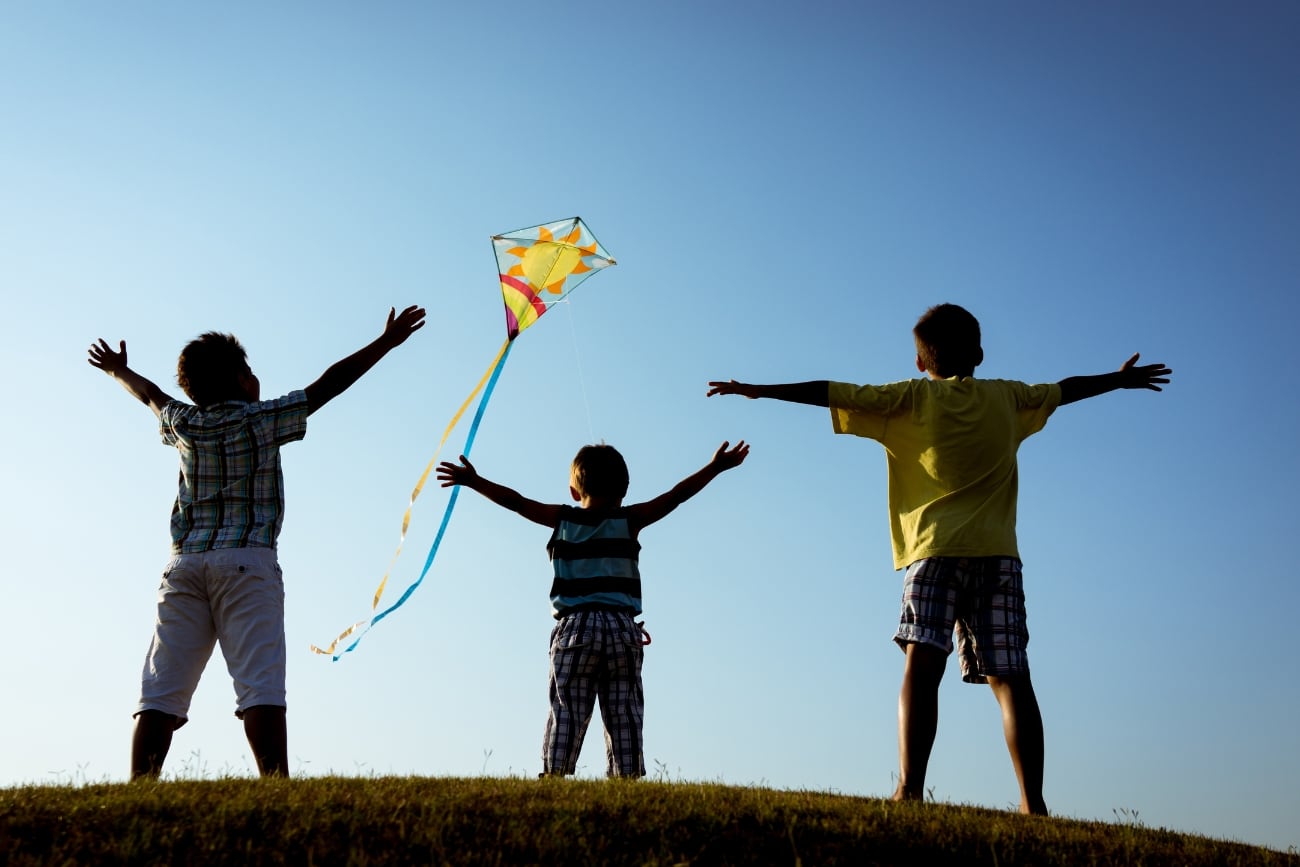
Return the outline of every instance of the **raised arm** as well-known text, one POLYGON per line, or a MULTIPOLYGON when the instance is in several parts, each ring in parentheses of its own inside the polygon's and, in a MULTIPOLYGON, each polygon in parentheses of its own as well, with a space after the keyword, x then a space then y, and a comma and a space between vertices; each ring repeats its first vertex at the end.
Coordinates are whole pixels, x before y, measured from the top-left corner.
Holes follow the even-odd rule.
POLYGON ((825 407, 829 406, 829 381, 824 380, 799 383, 768 385, 754 385, 731 380, 726 382, 714 381, 708 383, 709 389, 705 396, 724 395, 739 395, 752 399, 767 398, 816 406, 825 407))
POLYGON ((657 522, 683 503, 698 493, 710 482, 724 471, 739 466, 749 454, 749 446, 742 440, 729 450, 729 443, 724 441, 707 465, 681 481, 670 490, 649 501, 628 507, 629 517, 641 528, 657 522))
POLYGON ((336 397, 352 385, 390 351, 401 344, 424 325, 425 309, 412 305, 398 314, 391 308, 382 334, 372 342, 356 352, 330 366, 319 378, 305 389, 310 413, 314 412, 336 397))
POLYGON ((442 487, 459 485, 475 490, 496 504, 515 512, 529 520, 552 528, 558 525, 561 506, 544 504, 525 497, 514 490, 481 477, 467 459, 462 454, 459 464, 444 461, 437 466, 436 476, 442 487))
POLYGON ((1116 372, 1096 375, 1069 377, 1060 381, 1061 395, 1060 405, 1064 405, 1119 389, 1145 389, 1162 392, 1161 385, 1168 383, 1173 370, 1160 363, 1137 366, 1140 353, 1136 353, 1116 372))
POLYGON ((134 397, 150 408, 156 415, 160 415, 163 407, 173 399, 153 382, 128 367, 126 345, 123 339, 119 344, 119 351, 114 352, 102 338, 90 346, 88 364, 105 372, 116 380, 134 397))

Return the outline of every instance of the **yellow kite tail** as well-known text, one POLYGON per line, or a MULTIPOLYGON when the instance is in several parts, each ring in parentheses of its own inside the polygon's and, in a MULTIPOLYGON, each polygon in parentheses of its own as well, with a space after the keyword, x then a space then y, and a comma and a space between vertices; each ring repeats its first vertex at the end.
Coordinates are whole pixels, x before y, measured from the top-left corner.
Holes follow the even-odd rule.
MULTIPOLYGON (((511 343, 507 338, 478 383, 453 416, 442 436, 435 452, 424 469, 411 495, 409 503, 403 516, 398 546, 373 596, 372 603, 372 614, 377 609, 394 566, 402 551, 411 519, 413 508, 438 460, 439 456, 449 437, 474 399, 482 390, 511 343)), ((371 620, 367 617, 348 627, 325 649, 312 644, 310 648, 314 653, 331 656, 340 642, 371 620)))

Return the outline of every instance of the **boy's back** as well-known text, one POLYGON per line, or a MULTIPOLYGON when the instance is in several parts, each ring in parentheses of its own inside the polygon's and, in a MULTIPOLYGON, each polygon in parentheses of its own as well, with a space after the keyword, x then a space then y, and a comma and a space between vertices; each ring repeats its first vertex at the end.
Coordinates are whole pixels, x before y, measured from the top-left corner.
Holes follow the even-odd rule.
POLYGON ((181 462, 181 480, 171 520, 172 553, 193 553, 224 548, 260 547, 274 548, 284 517, 284 487, 279 446, 305 438, 309 408, 305 392, 300 390, 274 400, 258 402, 227 401, 204 409, 177 401, 164 405, 159 419, 162 442, 177 447, 181 462))
POLYGON ((829 382, 828 397, 835 432, 877 439, 887 453, 891 538, 895 569, 928 556, 1018 556, 1015 533, 1017 485, 1016 452, 1020 442, 1042 428, 1061 400, 1057 384, 1031 385, 1013 381, 954 377, 946 379, 916 379, 880 386, 829 382))

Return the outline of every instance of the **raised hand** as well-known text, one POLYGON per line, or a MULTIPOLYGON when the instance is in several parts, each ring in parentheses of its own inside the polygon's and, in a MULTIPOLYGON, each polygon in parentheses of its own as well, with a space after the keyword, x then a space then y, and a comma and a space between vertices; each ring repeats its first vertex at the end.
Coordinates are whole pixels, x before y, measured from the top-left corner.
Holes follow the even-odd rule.
POLYGON ((714 454, 710 464, 721 472, 738 466, 745 460, 749 452, 749 445, 742 440, 732 448, 728 448, 730 442, 724 441, 714 454))
POLYGON ((402 344, 412 334, 424 326, 426 313, 425 309, 417 305, 413 305, 404 309, 400 314, 396 313, 395 308, 390 308, 383 335, 387 344, 392 348, 402 344))
POLYGON ((1130 389, 1143 388, 1158 391, 1162 391, 1161 385, 1170 383, 1169 377, 1172 373, 1171 369, 1161 363, 1157 363, 1137 366, 1140 353, 1136 353, 1122 365, 1119 372, 1121 379, 1122 387, 1130 389))
POLYGON ((436 471, 436 477, 443 487, 461 485, 472 487, 479 477, 473 465, 463 455, 459 458, 460 464, 445 461, 439 464, 436 471))
POLYGON ((88 350, 89 354, 88 363, 94 367, 112 375, 128 368, 125 340, 119 341, 119 352, 114 352, 101 337, 96 343, 92 343, 88 350))
POLYGON ((732 379, 726 382, 712 381, 708 383, 709 389, 705 396, 726 395, 740 395, 752 399, 757 397, 753 386, 732 379))

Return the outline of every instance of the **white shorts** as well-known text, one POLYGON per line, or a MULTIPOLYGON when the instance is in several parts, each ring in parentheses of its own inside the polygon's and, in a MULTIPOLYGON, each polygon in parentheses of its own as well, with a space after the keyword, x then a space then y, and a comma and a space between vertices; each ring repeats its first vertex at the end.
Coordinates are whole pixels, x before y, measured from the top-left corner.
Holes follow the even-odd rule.
POLYGON ((216 643, 220 643, 236 693, 237 717, 250 707, 265 705, 285 707, 286 649, 284 627, 284 593, 282 576, 274 548, 231 548, 175 556, 165 568, 159 590, 155 631, 143 668, 141 697, 136 713, 150 709, 178 717, 178 726, 186 721, 191 698, 216 643))

